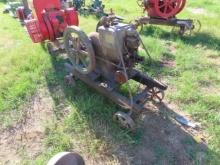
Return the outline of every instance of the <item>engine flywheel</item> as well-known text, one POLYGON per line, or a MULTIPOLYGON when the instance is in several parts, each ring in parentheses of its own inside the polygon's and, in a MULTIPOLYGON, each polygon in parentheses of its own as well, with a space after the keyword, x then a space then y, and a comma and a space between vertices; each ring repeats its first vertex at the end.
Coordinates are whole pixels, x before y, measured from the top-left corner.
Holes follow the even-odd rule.
POLYGON ((95 55, 92 44, 88 37, 79 27, 74 26, 70 26, 66 28, 64 35, 64 45, 68 56, 73 66, 73 68, 82 74, 88 74, 94 70, 95 68, 95 55))

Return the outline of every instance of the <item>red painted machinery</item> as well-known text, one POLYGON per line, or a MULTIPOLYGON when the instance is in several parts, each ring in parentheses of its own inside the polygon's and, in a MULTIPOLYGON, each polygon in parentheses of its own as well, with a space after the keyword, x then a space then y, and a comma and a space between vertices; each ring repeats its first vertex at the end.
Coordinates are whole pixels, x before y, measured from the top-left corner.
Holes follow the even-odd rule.
POLYGON ((143 2, 144 4, 145 11, 147 11, 149 17, 154 17, 163 18, 167 19, 171 17, 175 17, 179 12, 181 12, 185 5, 186 4, 186 0, 146 0, 143 2))
POLYGON ((177 19, 176 16, 179 13, 183 10, 186 4, 186 0, 137 0, 138 5, 144 9, 144 11, 146 11, 148 15, 148 17, 142 17, 137 19, 136 21, 136 25, 150 24, 163 25, 171 26, 180 28, 179 29, 179 34, 182 35, 187 31, 189 31, 191 35, 192 31, 197 32, 199 31, 201 27, 201 23, 197 20, 185 19, 177 19))
POLYGON ((31 10, 27 4, 27 6, 25 5, 23 6, 21 6, 16 9, 16 13, 17 17, 22 24, 23 25, 25 20, 33 19, 33 15, 31 10))
POLYGON ((31 6, 33 7, 33 11, 36 18, 24 21, 29 34, 31 38, 34 43, 39 43, 48 40, 52 42, 54 42, 58 39, 62 37, 65 30, 67 26, 75 25, 76 27, 79 24, 77 11, 73 8, 68 8, 64 10, 62 8, 60 0, 33 0, 33 4, 31 6))

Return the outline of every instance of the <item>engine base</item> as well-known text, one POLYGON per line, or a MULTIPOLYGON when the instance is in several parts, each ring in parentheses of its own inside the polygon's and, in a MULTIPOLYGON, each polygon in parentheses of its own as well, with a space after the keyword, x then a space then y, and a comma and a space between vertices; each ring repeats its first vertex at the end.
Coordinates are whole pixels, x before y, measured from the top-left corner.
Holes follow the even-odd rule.
POLYGON ((192 32, 199 32, 201 28, 201 24, 200 21, 196 20, 188 19, 178 19, 174 17, 174 18, 165 19, 161 18, 145 17, 141 17, 137 19, 136 19, 134 24, 135 24, 136 27, 141 26, 148 24, 159 25, 170 26, 179 28, 179 35, 183 36, 187 31, 189 31, 191 36, 192 32), (194 24, 198 23, 197 24, 197 25, 194 24))
POLYGON ((118 89, 118 85, 104 79, 103 78, 98 72, 94 71, 86 75, 80 73, 76 70, 74 68, 71 64, 67 64, 66 62, 65 66, 68 71, 73 78, 81 80, 89 86, 93 88, 100 93, 114 102, 122 108, 128 111, 127 115, 119 113, 121 115, 118 115, 125 118, 123 119, 128 121, 129 126, 125 128, 129 128, 130 130, 134 130, 134 125, 131 119, 131 116, 136 115, 148 109, 145 107, 145 103, 150 100, 155 101, 156 101, 155 98, 158 97, 160 102, 162 101, 163 97, 159 98, 160 96, 157 94, 162 93, 162 96, 164 96, 163 93, 167 88, 167 86, 159 82, 136 70, 133 70, 133 75, 131 75, 130 79, 134 80, 142 84, 143 85, 147 86, 146 88, 139 92, 131 99, 124 95, 120 93, 118 89), (153 92, 155 88, 159 89, 153 93, 153 92))

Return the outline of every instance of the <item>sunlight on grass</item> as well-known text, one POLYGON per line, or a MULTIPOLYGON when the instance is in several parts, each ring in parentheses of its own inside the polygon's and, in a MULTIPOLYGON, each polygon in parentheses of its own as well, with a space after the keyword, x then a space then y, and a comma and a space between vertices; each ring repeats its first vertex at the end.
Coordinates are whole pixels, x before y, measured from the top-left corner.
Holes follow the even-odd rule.
MULTIPOLYGON (((111 153, 118 144, 133 145, 140 143, 142 133, 131 134, 120 128, 112 121, 112 116, 119 108, 114 104, 85 85, 81 82, 77 81, 77 88, 72 88, 68 87, 64 84, 63 79, 66 74, 63 68, 66 60, 59 57, 55 58, 51 57, 43 49, 40 44, 33 44, 25 31, 16 20, 7 15, 0 14, 1 25, 0 30, 1 37, 0 44, 0 113, 9 112, 24 104, 26 99, 35 93, 38 88, 42 86, 47 86, 50 90, 56 106, 55 112, 59 121, 50 125, 46 128, 45 151, 36 158, 36 164, 44 164, 54 153, 64 150, 76 150, 80 152, 84 152, 96 157, 100 155, 106 150, 104 154, 111 153), (62 108, 58 109, 61 103, 71 107, 71 111, 65 116, 62 108), (65 92, 62 96, 60 91, 65 92), (57 91, 57 87, 62 88, 57 91)), ((220 96, 218 88, 220 88, 220 63, 217 62, 220 60, 220 23, 218 19, 220 15, 219 4, 220 6, 220 0, 199 0, 187 2, 187 8, 203 8, 208 12, 203 15, 195 14, 186 9, 182 13, 178 15, 181 18, 197 18, 201 20, 202 24, 202 31, 194 36, 185 36, 181 38, 177 35, 171 33, 171 28, 159 26, 145 26, 141 36, 149 51, 153 59, 153 64, 146 63, 140 68, 151 76, 161 79, 169 84, 169 89, 167 93, 167 99, 185 111, 189 112, 196 121, 201 122, 202 127, 209 136, 208 141, 209 150, 207 154, 207 164, 220 164, 220 144, 220 96), (161 61, 170 60, 174 65, 170 67, 162 66, 161 61)), ((132 1, 116 0, 104 0, 107 12, 111 7, 116 14, 124 17, 127 22, 143 14, 142 10, 136 5, 136 1, 132 1)), ((94 31, 98 20, 93 16, 86 17, 80 16, 80 28, 87 33, 94 31)), ((155 146, 156 156, 167 156, 162 147, 155 146)), ((186 151, 191 159, 195 159, 195 151, 190 149, 186 151)), ((0 115, 2 122, 11 120, 0 115)), ((190 146, 190 141, 183 141, 190 146)), ((27 164, 33 161, 27 159, 27 164)), ((122 89, 126 93, 127 87, 122 89)), ((0 3, 0 9, 4 5, 0 3)))

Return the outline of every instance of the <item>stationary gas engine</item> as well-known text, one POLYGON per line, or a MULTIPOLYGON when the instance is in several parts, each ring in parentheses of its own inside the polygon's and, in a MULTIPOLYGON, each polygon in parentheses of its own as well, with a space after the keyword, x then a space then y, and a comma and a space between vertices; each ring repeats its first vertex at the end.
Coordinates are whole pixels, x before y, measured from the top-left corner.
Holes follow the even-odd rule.
POLYGON ((49 51, 51 53, 50 51, 56 51, 62 48, 59 42, 59 39, 63 37, 64 32, 67 27, 73 25, 78 26, 79 21, 78 20, 78 16, 77 11, 73 8, 67 8, 63 10, 61 4, 60 0, 33 0, 33 5, 32 3, 34 13, 36 18, 24 21, 29 34, 31 38, 34 43, 40 43, 44 41, 48 40, 50 44, 48 45, 49 51), (52 45, 51 46, 52 43, 57 43, 52 45))
POLYGON ((186 3, 186 0, 167 0, 169 1, 161 0, 139 0, 138 3, 141 7, 143 4, 145 11, 147 11, 149 17, 154 17, 168 19, 166 18, 174 17, 180 12, 182 11, 186 3))
POLYGON ((133 25, 118 22, 114 16, 103 17, 96 32, 93 32, 88 36, 76 26, 68 27, 64 35, 64 43, 67 53, 72 65, 70 67, 71 75, 66 77, 68 78, 75 77, 80 79, 124 108, 129 109, 129 113, 117 112, 113 117, 123 126, 129 129, 134 129, 134 123, 131 117, 131 113, 143 111, 145 102, 151 99, 153 100, 162 101, 164 96, 164 92, 167 88, 167 86, 155 80, 135 69, 135 65, 144 61, 144 57, 139 55, 138 51, 142 42, 138 33, 133 25), (129 87, 129 80, 134 80, 142 86, 135 94, 128 87, 129 94, 127 97, 120 92, 120 86, 127 84, 129 87))
POLYGON ((179 34, 182 35, 186 32, 189 31, 190 33, 199 31, 201 27, 201 24, 199 20, 183 19, 177 19, 176 16, 179 13, 183 10, 186 4, 186 0, 137 0, 137 4, 147 12, 148 16, 144 17, 141 17, 136 20, 137 25, 150 24, 163 25, 176 27, 179 28, 179 34))

